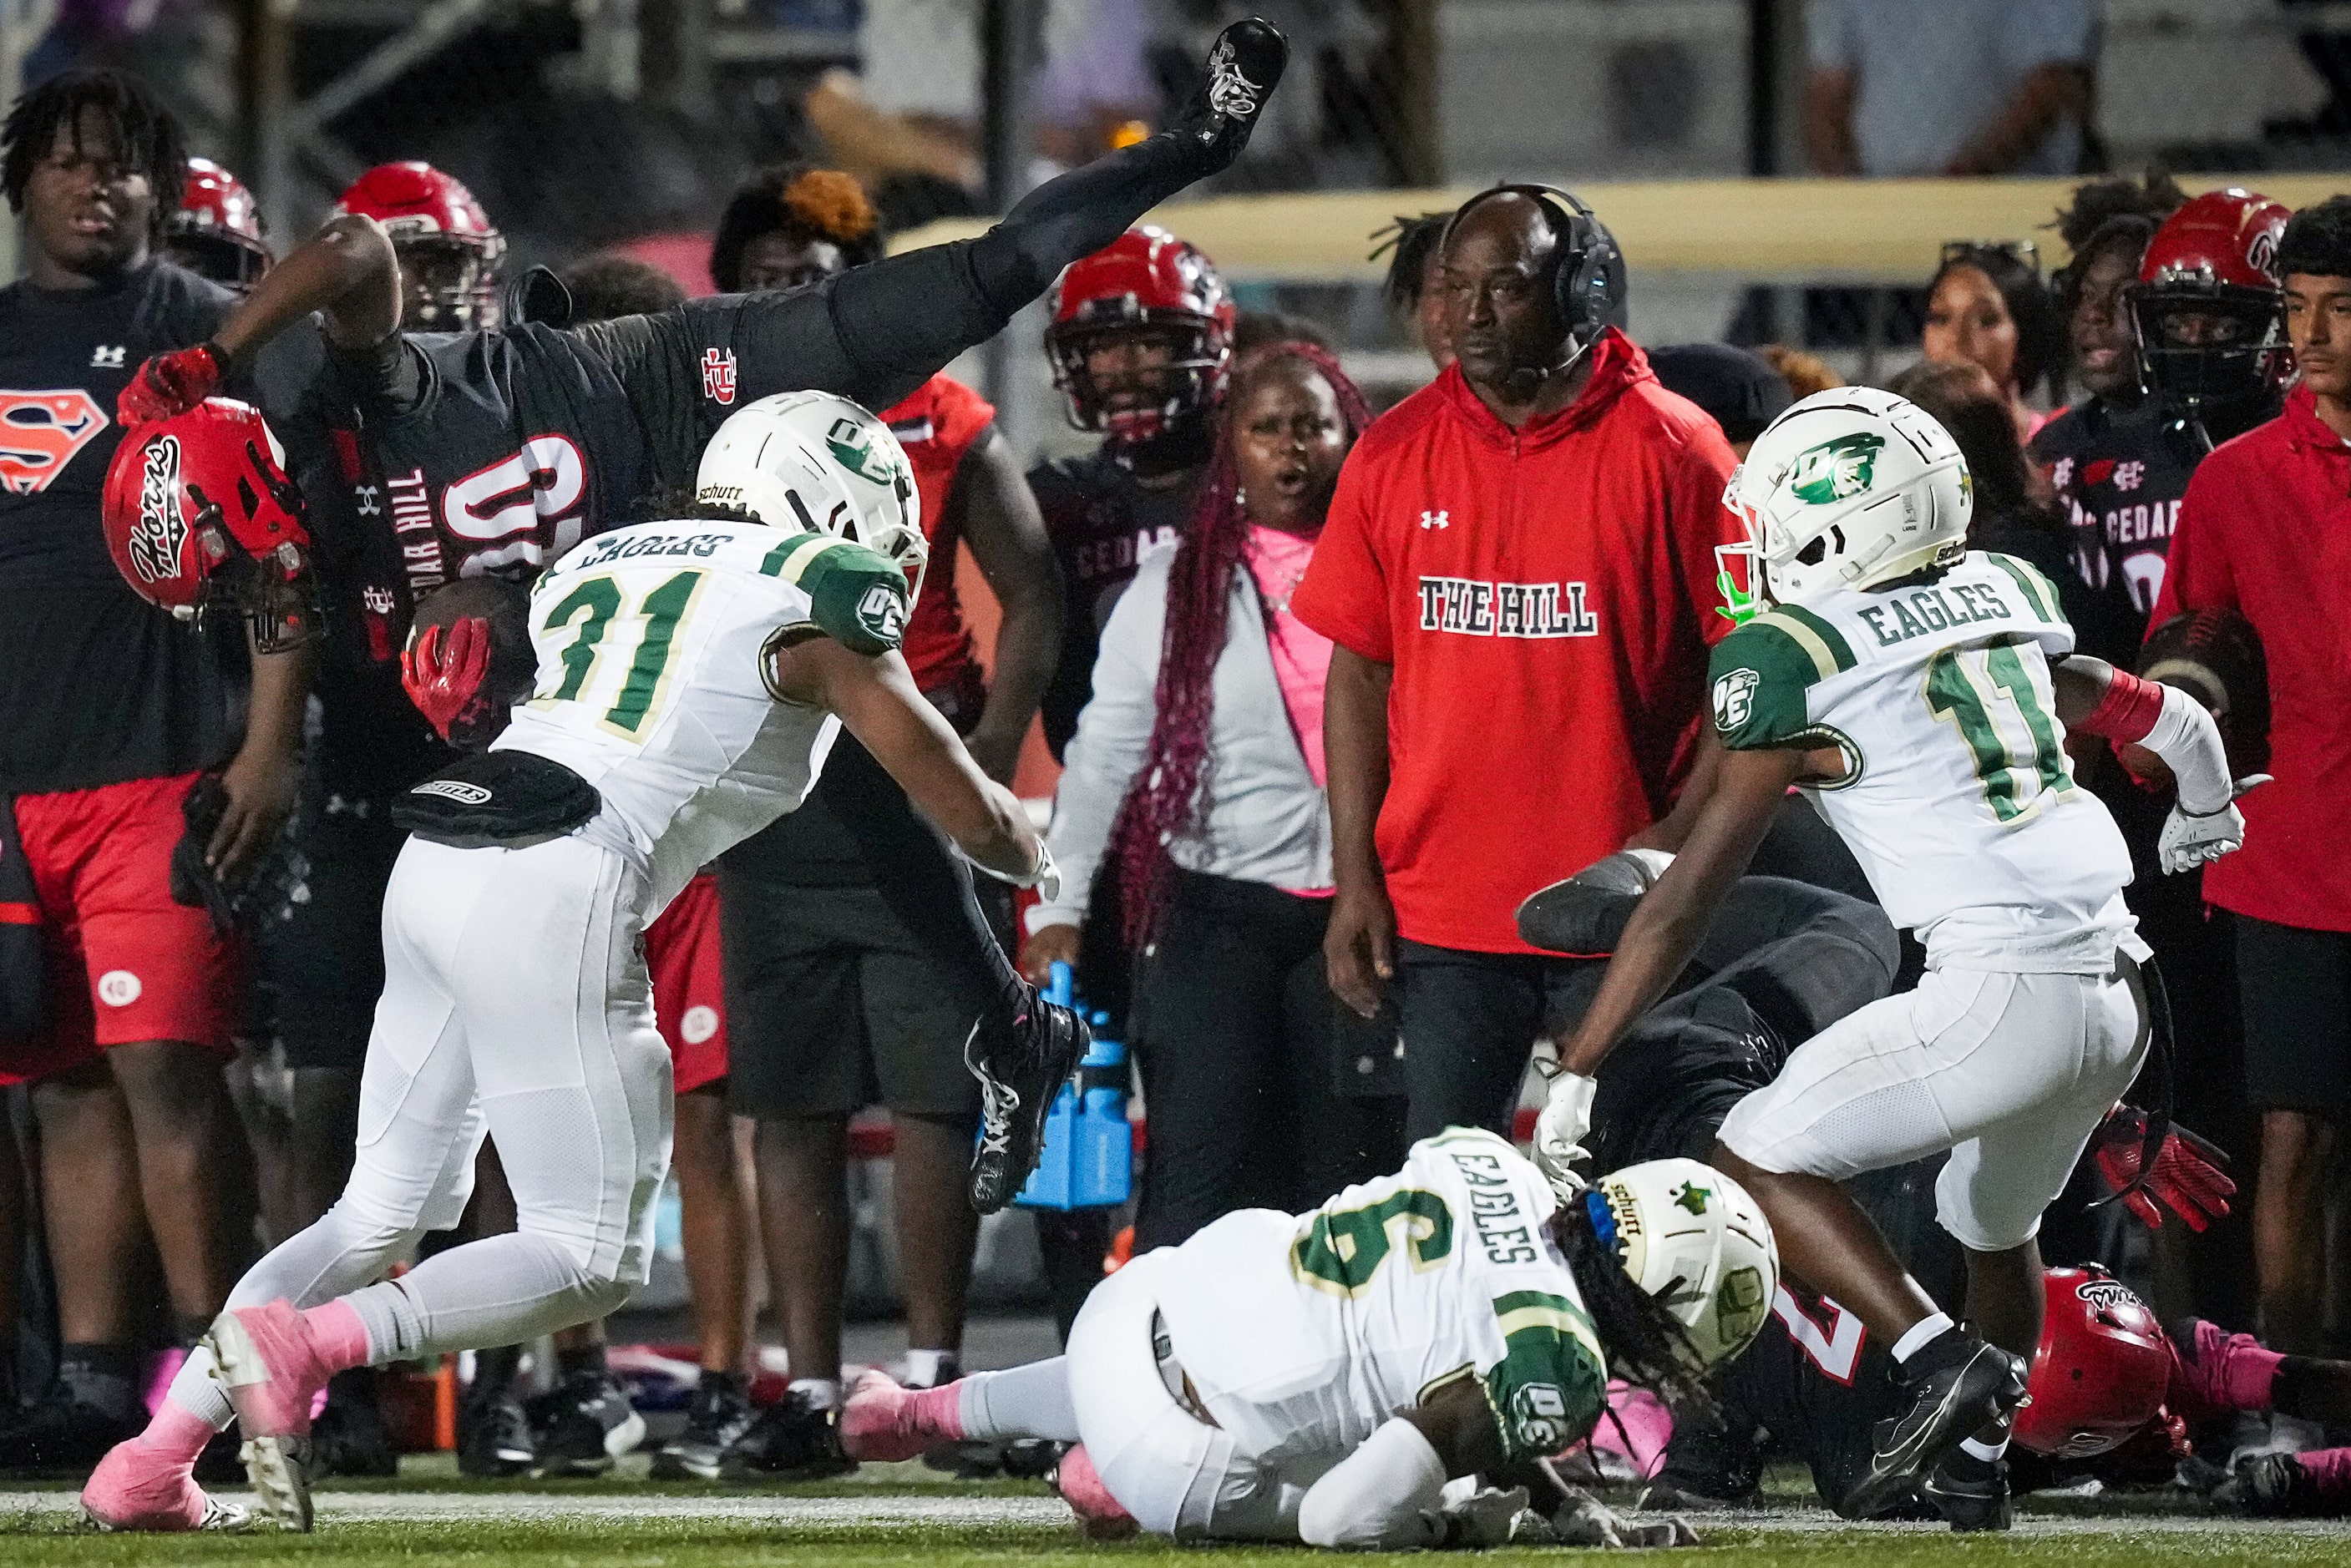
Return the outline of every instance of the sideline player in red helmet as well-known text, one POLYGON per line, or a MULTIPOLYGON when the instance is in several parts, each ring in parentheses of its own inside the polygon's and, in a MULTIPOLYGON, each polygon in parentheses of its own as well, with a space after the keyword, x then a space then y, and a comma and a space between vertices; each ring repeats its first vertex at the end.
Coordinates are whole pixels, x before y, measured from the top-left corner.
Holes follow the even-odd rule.
POLYGON ((191 156, 178 209, 163 221, 164 254, 174 262, 239 294, 248 293, 275 262, 260 210, 251 192, 233 172, 210 159, 191 156))
POLYGON ((2153 390, 2168 411, 2199 437, 2206 450, 2273 416, 2291 370, 2277 260, 2278 244, 2292 213, 2279 202, 2232 186, 2195 198, 2173 213, 2150 240, 2141 261, 2138 284, 2128 295, 2142 363, 2153 390))
POLYGON ((465 183, 423 161, 411 161, 377 165, 342 192, 330 216, 359 215, 377 220, 391 239, 399 262, 403 291, 402 318, 404 328, 419 331, 494 329, 500 325, 499 267, 506 252, 506 240, 465 183))

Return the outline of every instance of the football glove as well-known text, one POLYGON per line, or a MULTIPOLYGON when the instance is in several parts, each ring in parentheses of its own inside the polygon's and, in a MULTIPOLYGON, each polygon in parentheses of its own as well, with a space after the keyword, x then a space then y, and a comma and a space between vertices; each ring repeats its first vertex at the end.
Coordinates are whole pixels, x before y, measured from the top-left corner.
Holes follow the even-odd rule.
POLYGON ((2160 831, 2158 846, 2158 866, 2166 874, 2179 875, 2217 859, 2242 846, 2246 825, 2233 800, 2257 785, 2270 782, 2270 774, 2254 774, 2236 781, 2231 802, 2213 813, 2192 814, 2176 803, 2160 831))
POLYGON ((1486 1487, 1462 1501, 1445 1505, 1439 1511, 1444 1532, 1442 1544, 1448 1548, 1481 1549, 1509 1545, 1531 1527, 1520 1523, 1522 1516, 1531 1522, 1541 1521, 1528 1507, 1529 1492, 1523 1486, 1505 1490, 1486 1487))
POLYGON ((117 412, 120 423, 128 427, 169 418, 196 408, 217 389, 228 366, 227 355, 215 344, 208 342, 148 358, 119 395, 117 412))
POLYGON ((1590 1130, 1592 1107, 1598 1089, 1595 1078, 1563 1070, 1550 1079, 1548 1101, 1537 1119, 1532 1145, 1533 1161, 1562 1201, 1582 1194, 1588 1182, 1573 1166, 1589 1158, 1582 1143, 1590 1130))
POLYGON ((2165 1207, 2199 1233, 2213 1220, 2228 1215, 2236 1186, 2224 1168, 2229 1157, 2213 1144, 2174 1124, 2166 1134, 2150 1171, 2141 1168, 2148 1118, 2144 1112, 2125 1103, 2117 1106, 2094 1137, 2092 1147, 2103 1181, 2150 1229, 2160 1229, 2165 1207))
POLYGON ((492 647, 490 624, 485 617, 465 617, 444 627, 428 625, 402 655, 402 689, 444 742, 452 739, 452 728, 482 696, 481 687, 489 667, 492 647))
POLYGON ((1618 1512, 1586 1494, 1571 1489, 1571 1496, 1551 1517, 1551 1530, 1557 1542, 1562 1545, 1622 1549, 1687 1546, 1699 1545, 1698 1536, 1687 1521, 1677 1514, 1651 1517, 1618 1512))
POLYGON ((965 858, 974 870, 993 879, 1018 888, 1036 889, 1041 903, 1056 903, 1060 898, 1061 881, 1058 867, 1045 843, 1040 838, 1038 845, 1039 859, 1035 869, 1026 877, 1014 877, 998 871, 966 855, 965 858))

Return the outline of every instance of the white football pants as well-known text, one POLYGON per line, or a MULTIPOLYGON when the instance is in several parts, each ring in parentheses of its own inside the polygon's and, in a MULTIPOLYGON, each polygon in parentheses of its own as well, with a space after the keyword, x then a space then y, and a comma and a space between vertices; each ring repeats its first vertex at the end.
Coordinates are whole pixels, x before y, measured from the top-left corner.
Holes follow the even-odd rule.
POLYGON ((1168 1248, 1138 1256, 1092 1290, 1070 1333, 1066 1359, 1078 1431, 1095 1469, 1109 1490, 1146 1532, 1182 1538, 1298 1540, 1297 1517, 1303 1490, 1238 1451, 1230 1434, 1192 1415, 1170 1394, 1155 1353, 1155 1282, 1165 1270, 1186 1266, 1177 1249, 1168 1248))
POLYGON ((397 857, 383 913, 386 974, 363 1068, 356 1163, 344 1194, 324 1217, 265 1256, 232 1292, 231 1306, 256 1305, 282 1296, 306 1308, 369 1285, 410 1254, 424 1231, 455 1224, 470 1193, 475 1155, 486 1133, 495 1140, 518 1208, 519 1231, 443 1251, 402 1277, 389 1323, 375 1292, 360 1304, 380 1362, 517 1342, 609 1314, 643 1280, 652 1252, 653 1209, 672 1148, 672 1075, 669 1053, 656 1030, 641 938, 649 894, 644 879, 617 854, 570 836, 521 849, 456 849, 412 837, 397 857))
POLYGON ((2147 1016, 2135 963, 2118 957, 2115 972, 2008 974, 1953 969, 1930 970, 1914 992, 1889 996, 1859 1009, 1794 1050, 1776 1081, 1742 1099, 1724 1120, 1719 1138, 1730 1150, 1762 1170, 1844 1179, 1951 1150, 1937 1187, 1938 1223, 1966 1247, 1981 1251, 2007 1251, 2035 1236, 2044 1207, 2064 1188, 2091 1135, 2135 1079, 2148 1044, 2147 1016))

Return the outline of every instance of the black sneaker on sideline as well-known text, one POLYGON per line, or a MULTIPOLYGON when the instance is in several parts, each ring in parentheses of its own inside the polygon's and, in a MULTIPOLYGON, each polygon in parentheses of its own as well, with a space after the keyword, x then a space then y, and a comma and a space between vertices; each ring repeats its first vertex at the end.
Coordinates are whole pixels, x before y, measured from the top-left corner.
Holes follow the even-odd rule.
POLYGON ((1245 148, 1265 106, 1285 71, 1290 48, 1282 32, 1262 18, 1251 17, 1228 25, 1217 37, 1206 60, 1206 78, 1170 129, 1174 134, 1192 139, 1211 151, 1219 169, 1229 165, 1245 148))
POLYGON ((523 1475, 538 1459, 530 1422, 522 1402, 508 1392, 466 1400, 459 1407, 457 1462, 461 1475, 475 1479, 497 1479, 523 1475))
POLYGON ((233 1424, 228 1429, 215 1433, 200 1452, 193 1467, 193 1479, 202 1487, 212 1489, 246 1484, 246 1473, 241 1456, 241 1440, 236 1428, 233 1424))
POLYGON ((329 1399, 312 1426, 312 1479, 331 1477, 397 1478, 400 1455, 382 1419, 371 1382, 361 1391, 355 1389, 347 1396, 330 1388, 329 1399))
POLYGON ((1926 1364, 1905 1378, 1906 1404, 1899 1413, 1877 1423, 1874 1432, 1875 1451, 1840 1511, 1850 1518, 1867 1518, 1905 1499, 1964 1438, 2004 1417, 2024 1401, 2027 1365, 2021 1359, 1962 1330, 1953 1329, 1913 1359, 1926 1364))
POLYGON ((1002 1471, 1008 1478, 1023 1480, 1042 1480, 1051 1474, 1071 1444, 1046 1438, 1021 1438, 1005 1443, 1002 1456, 1002 1471))
POLYGON ((859 1466, 841 1447, 838 1433, 838 1409, 816 1406, 802 1393, 788 1391, 784 1397, 764 1409, 725 1450, 719 1465, 719 1478, 726 1481, 758 1483, 817 1480, 850 1473, 859 1466))
POLYGON ((1957 1449, 1939 1464, 1919 1486, 1919 1495, 1958 1532, 2008 1531, 2012 1525, 2012 1503, 2005 1459, 1988 1461, 1957 1449))
POLYGON ((684 1428, 654 1455, 651 1474, 655 1480, 717 1480, 725 1450, 752 1425, 756 1415, 741 1378, 704 1373, 689 1401, 684 1428))
POLYGON ((84 1480, 114 1445, 139 1435, 147 1425, 143 1411, 135 1417, 115 1417, 76 1401, 60 1386, 39 1401, 16 1411, 0 1426, 0 1474, 27 1480, 84 1480))
POLYGON ((609 1474, 619 1456, 632 1451, 644 1440, 645 1424, 619 1379, 608 1370, 588 1370, 569 1376, 527 1407, 531 1421, 537 1458, 529 1471, 535 1478, 594 1477, 609 1474))
POLYGON ((999 1211, 1022 1189, 1039 1161, 1045 1121, 1054 1099, 1092 1045, 1091 1030, 1076 1009, 1050 1002, 1025 981, 1026 1001, 1007 1038, 994 1041, 984 1021, 975 1026, 965 1045, 965 1064, 982 1086, 982 1129, 969 1172, 969 1197, 975 1210, 984 1215, 999 1211))

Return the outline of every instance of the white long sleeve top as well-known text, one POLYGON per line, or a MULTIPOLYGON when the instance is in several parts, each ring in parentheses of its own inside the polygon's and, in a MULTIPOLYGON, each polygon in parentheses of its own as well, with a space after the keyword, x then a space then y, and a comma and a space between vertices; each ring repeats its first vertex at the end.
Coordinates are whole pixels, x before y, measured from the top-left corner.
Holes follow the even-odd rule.
MULTIPOLYGON (((1214 671, 1211 732, 1202 781, 1209 794, 1202 833, 1169 844, 1173 863, 1192 871, 1300 891, 1332 886, 1332 843, 1327 798, 1311 775, 1279 687, 1257 586, 1245 564, 1234 572, 1226 644, 1214 671)), ((1026 924, 1031 933, 1048 925, 1080 923, 1116 815, 1145 758, 1154 724, 1170 569, 1177 547, 1172 541, 1147 553, 1103 628, 1090 697, 1069 747, 1046 839, 1061 869, 1061 898, 1030 909, 1026 924)))

